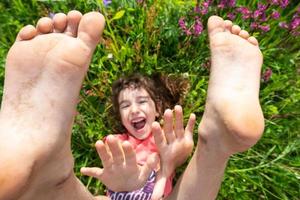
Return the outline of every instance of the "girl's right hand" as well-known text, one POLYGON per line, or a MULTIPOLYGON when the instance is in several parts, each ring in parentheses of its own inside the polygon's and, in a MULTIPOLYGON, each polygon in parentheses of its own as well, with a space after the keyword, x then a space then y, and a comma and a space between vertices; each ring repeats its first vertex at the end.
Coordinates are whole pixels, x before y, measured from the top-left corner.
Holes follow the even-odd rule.
POLYGON ((111 190, 116 192, 127 191, 133 191, 140 188, 144 186, 150 174, 157 166, 159 162, 158 154, 151 154, 148 159, 145 165, 141 166, 137 164, 136 155, 131 145, 128 141, 120 142, 118 138, 112 135, 106 137, 106 142, 104 143, 100 140, 96 142, 96 148, 99 156, 102 162, 103 168, 95 167, 85 167, 81 168, 81 173, 85 175, 94 177, 101 181, 105 186, 111 190))

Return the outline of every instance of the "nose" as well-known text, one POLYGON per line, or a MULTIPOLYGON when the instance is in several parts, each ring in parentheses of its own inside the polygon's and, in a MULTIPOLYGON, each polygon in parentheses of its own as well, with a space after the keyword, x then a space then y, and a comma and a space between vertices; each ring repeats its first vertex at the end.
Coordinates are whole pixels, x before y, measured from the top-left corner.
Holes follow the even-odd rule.
POLYGON ((131 114, 134 115, 139 113, 139 108, 137 104, 133 103, 131 107, 131 114))

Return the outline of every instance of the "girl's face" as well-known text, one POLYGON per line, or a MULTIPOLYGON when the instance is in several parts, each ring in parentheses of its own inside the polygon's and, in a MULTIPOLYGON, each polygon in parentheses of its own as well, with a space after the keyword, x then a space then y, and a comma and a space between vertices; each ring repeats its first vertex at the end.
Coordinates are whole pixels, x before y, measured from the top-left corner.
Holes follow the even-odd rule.
POLYGON ((131 135, 138 139, 144 139, 148 137, 151 133, 151 126, 155 119, 155 118, 159 116, 158 112, 156 110, 155 104, 148 93, 144 88, 134 88, 130 87, 122 90, 120 93, 118 98, 120 115, 121 115, 121 120, 123 125, 131 135))

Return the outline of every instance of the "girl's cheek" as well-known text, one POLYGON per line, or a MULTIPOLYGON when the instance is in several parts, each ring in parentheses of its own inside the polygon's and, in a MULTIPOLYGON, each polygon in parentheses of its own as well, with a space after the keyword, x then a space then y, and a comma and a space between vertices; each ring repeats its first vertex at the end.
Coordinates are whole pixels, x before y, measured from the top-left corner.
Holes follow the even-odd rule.
POLYGON ((126 115, 126 113, 123 109, 123 111, 120 111, 121 119, 124 120, 126 115))

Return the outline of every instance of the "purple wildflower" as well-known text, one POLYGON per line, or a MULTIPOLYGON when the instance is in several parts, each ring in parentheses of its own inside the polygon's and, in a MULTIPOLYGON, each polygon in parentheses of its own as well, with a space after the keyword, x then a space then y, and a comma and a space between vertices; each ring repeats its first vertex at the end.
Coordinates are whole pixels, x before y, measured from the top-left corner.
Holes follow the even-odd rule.
POLYGON ((295 18, 300 17, 300 13, 297 11, 296 11, 293 16, 292 18, 294 19, 295 18))
POLYGON ((195 14, 196 13, 200 13, 201 12, 199 4, 197 2, 197 4, 194 9, 195 14))
POLYGON ((234 13, 227 13, 227 16, 230 20, 234 20, 236 16, 236 14, 234 13))
POLYGON ((279 1, 281 0, 272 0, 269 2, 273 5, 279 5, 279 1))
POLYGON ((214 0, 207 0, 206 3, 207 1, 208 5, 211 5, 213 1, 214 0))
POLYGON ((186 27, 184 17, 182 17, 178 20, 180 21, 178 22, 181 29, 184 31, 188 28, 186 27))
POLYGON ((203 2, 202 5, 204 8, 208 8, 210 4, 209 2, 203 2))
POLYGON ((190 35, 192 35, 191 31, 188 29, 185 23, 184 17, 182 17, 180 18, 178 23, 181 29, 185 34, 189 36, 190 35))
POLYGON ((236 5, 236 0, 221 0, 218 6, 218 8, 223 9, 226 7, 235 7, 236 5))
POLYGON ((266 13, 262 13, 260 20, 262 22, 266 22, 267 20, 267 18, 266 13))
POLYGON ((268 6, 268 5, 260 3, 258 3, 257 8, 258 10, 262 11, 262 12, 267 10, 268 6))
POLYGON ((258 18, 262 18, 262 21, 265 21, 265 17, 266 19, 265 15, 266 15, 265 13, 268 7, 268 5, 260 3, 258 3, 257 8, 258 9, 253 12, 253 18, 258 19, 258 18))
POLYGON ((251 16, 251 12, 249 8, 245 7, 240 7, 236 9, 236 10, 242 14, 242 18, 245 19, 249 19, 251 16))
POLYGON ((226 0, 221 0, 217 7, 220 9, 224 9, 226 5, 226 0))
POLYGON ((296 12, 294 14, 290 23, 289 27, 293 35, 297 36, 299 34, 298 27, 300 27, 300 16, 299 9, 300 11, 299 7, 296 12))
POLYGON ((275 19, 279 19, 280 15, 281 14, 277 11, 273 11, 273 13, 271 15, 272 18, 275 19))
POLYGON ((257 19, 258 18, 262 15, 262 12, 259 10, 255 10, 253 13, 253 18, 257 19))
POLYGON ((229 0, 227 3, 228 6, 231 7, 235 7, 236 5, 236 0, 229 0))
POLYGON ((196 17, 195 19, 194 30, 194 35, 197 36, 198 36, 202 33, 203 29, 203 25, 199 18, 200 17, 196 17))
POLYGON ((55 13, 50 12, 48 15, 49 19, 50 17, 52 20, 55 15, 55 13))
POLYGON ((289 2, 289 0, 281 0, 280 3, 280 7, 282 8, 286 8, 288 6, 289 2))
POLYGON ((106 6, 107 6, 112 3, 112 0, 103 0, 103 4, 106 6))
POLYGON ((286 29, 290 28, 289 27, 287 23, 285 22, 279 22, 279 27, 286 29))
POLYGON ((264 72, 262 76, 262 79, 264 82, 268 82, 269 81, 271 77, 273 72, 272 73, 272 69, 268 68, 267 68, 265 72, 264 72))
POLYGON ((210 2, 204 2, 203 1, 202 6, 201 14, 204 15, 208 13, 209 3, 210 2))
POLYGON ((250 29, 253 30, 258 28, 258 23, 256 22, 252 22, 250 25, 250 29))
POLYGON ((294 30, 300 26, 300 17, 297 17, 293 18, 290 24, 290 28, 293 30, 294 30))
POLYGON ((185 31, 185 34, 188 36, 192 35, 192 33, 189 29, 185 31))
POLYGON ((207 14, 208 12, 209 6, 211 2, 209 1, 204 1, 201 5, 200 7, 198 3, 197 4, 194 9, 195 14, 196 13, 199 13, 203 15, 207 14))
POLYGON ((262 31, 267 32, 270 30, 270 26, 268 25, 259 25, 258 28, 260 28, 262 31))

